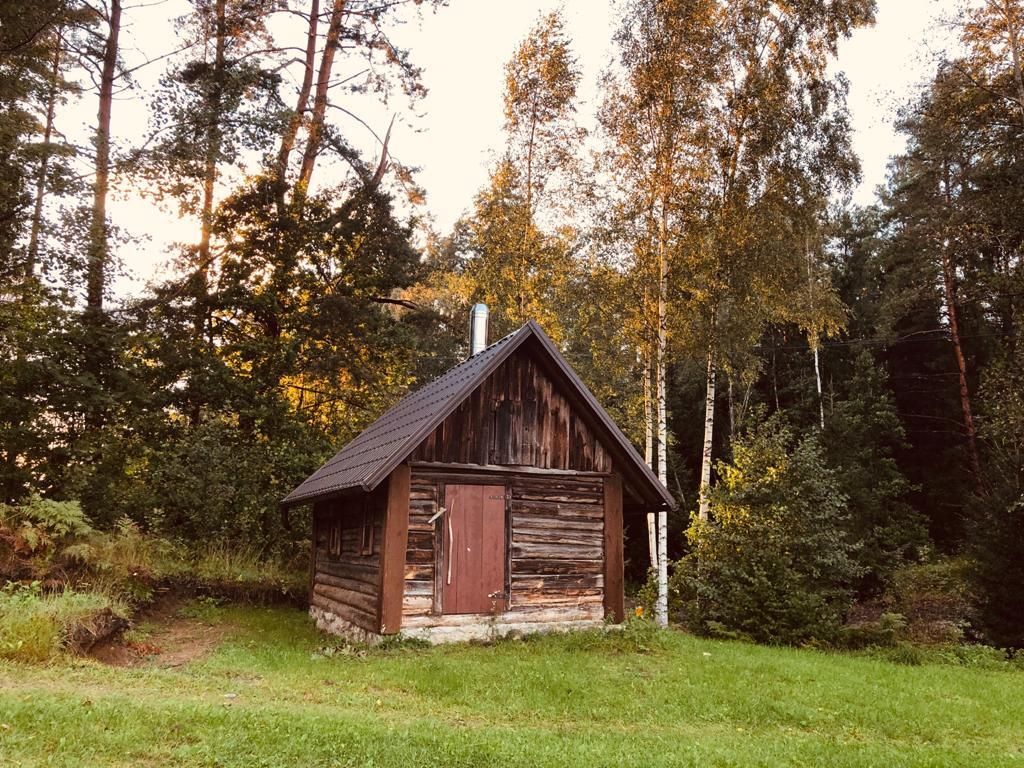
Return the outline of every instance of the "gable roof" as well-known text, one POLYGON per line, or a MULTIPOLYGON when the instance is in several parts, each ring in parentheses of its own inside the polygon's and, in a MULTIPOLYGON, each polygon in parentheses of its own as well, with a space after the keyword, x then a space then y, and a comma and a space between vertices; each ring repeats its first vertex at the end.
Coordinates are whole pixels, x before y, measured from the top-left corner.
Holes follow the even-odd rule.
POLYGON ((291 506, 325 497, 353 487, 372 492, 448 416, 492 373, 528 340, 535 339, 566 385, 573 390, 611 447, 618 466, 638 485, 646 486, 647 496, 658 499, 658 506, 675 507, 675 500, 639 455, 631 443, 568 364, 554 344, 537 323, 531 320, 519 329, 454 367, 441 376, 404 397, 283 499, 282 506, 291 506))

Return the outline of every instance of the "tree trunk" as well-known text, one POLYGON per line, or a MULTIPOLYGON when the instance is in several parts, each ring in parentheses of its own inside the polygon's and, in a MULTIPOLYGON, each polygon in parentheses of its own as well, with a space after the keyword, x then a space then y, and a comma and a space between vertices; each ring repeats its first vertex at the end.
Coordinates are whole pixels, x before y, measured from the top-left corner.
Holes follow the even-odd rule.
MULTIPOLYGON (((809 333, 808 340, 812 350, 816 383, 816 389, 819 408, 820 427, 823 431, 825 427, 825 415, 823 402, 822 383, 820 370, 819 341, 817 337, 812 338, 809 333)), ((809 305, 812 317, 814 314, 814 287, 812 261, 809 235, 805 234, 805 255, 807 266, 808 289, 809 305)))
POLYGON ((86 284, 86 314, 95 318, 102 315, 106 272, 109 250, 106 208, 109 189, 110 159, 110 131, 113 95, 118 53, 118 45, 121 22, 121 0, 111 0, 108 24, 108 34, 105 45, 100 84, 98 117, 95 137, 96 149, 94 190, 88 249, 86 284))
POLYGON ((973 419, 966 373, 966 366, 959 329, 958 312, 954 270, 949 255, 944 250, 943 257, 943 277, 944 291, 950 327, 950 333, 957 365, 959 384, 959 394, 968 446, 968 457, 977 492, 981 494, 983 490, 976 430, 973 419))
POLYGON ((304 190, 308 190, 316 159, 321 145, 328 99, 328 93, 333 63, 337 49, 347 0, 334 0, 324 48, 318 73, 313 109, 307 134, 307 140, 299 176, 298 185, 304 190))
POLYGON ((716 385, 716 370, 713 352, 710 347, 707 354, 706 391, 704 434, 699 493, 699 509, 698 514, 700 521, 709 521, 709 494, 711 482, 712 456, 715 405, 716 385))
POLYGON ((197 282, 194 325, 198 338, 205 336, 208 310, 208 291, 212 224, 214 205, 214 189, 218 173, 218 162, 220 158, 223 140, 223 134, 220 123, 220 115, 226 64, 225 50, 227 33, 226 22, 226 0, 216 0, 214 81, 208 113, 210 121, 206 133, 203 204, 201 214, 201 235, 198 253, 198 263, 195 278, 197 282))
POLYGON ((54 51, 50 74, 51 80, 47 96, 47 109, 43 140, 43 149, 37 179, 33 214, 24 272, 27 278, 33 277, 38 257, 44 203, 50 156, 50 147, 55 116, 63 39, 62 30, 58 29, 55 34, 54 51))
MULTIPOLYGON (((653 440, 654 436, 654 424, 651 393, 651 366, 650 349, 648 345, 643 352, 638 354, 643 363, 642 378, 645 437, 645 463, 654 470, 653 440)), ((658 556, 656 518, 654 512, 648 512, 646 516, 647 522, 648 539, 650 568, 657 572, 659 558, 658 556)))
MULTIPOLYGON (((667 319, 668 267, 667 236, 667 207, 664 199, 662 203, 659 251, 659 276, 657 318, 656 393, 657 421, 657 458, 659 479, 667 488, 667 427, 666 382, 667 319)), ((659 553, 657 571, 658 591, 656 607, 656 619, 659 626, 668 626, 667 531, 667 510, 661 510, 658 514, 658 549, 659 553)))
POLYGON ((816 341, 813 345, 813 355, 816 383, 817 395, 819 407, 820 427, 823 431, 825 428, 825 413, 823 399, 822 379, 820 369, 820 355, 819 346, 816 341))
POLYGON ((733 387, 733 373, 727 370, 727 408, 729 419, 729 430, 730 440, 734 439, 736 435, 737 429, 733 387))
MULTIPOLYGON (((958 370, 959 394, 968 446, 968 458, 977 494, 982 495, 984 490, 982 480, 977 442, 977 434, 973 419, 966 373, 966 366, 959 329, 959 313, 955 269, 950 251, 950 245, 944 243, 941 247, 943 286, 949 321, 951 338, 958 370)), ((948 161, 944 166, 944 180, 947 208, 951 205, 950 172, 948 161)))
POLYGON ((319 14, 319 0, 311 0, 304 64, 304 71, 295 110, 283 134, 275 165, 275 179, 277 190, 279 212, 283 210, 288 164, 291 152, 294 148, 298 132, 307 108, 315 71, 315 60, 319 14))

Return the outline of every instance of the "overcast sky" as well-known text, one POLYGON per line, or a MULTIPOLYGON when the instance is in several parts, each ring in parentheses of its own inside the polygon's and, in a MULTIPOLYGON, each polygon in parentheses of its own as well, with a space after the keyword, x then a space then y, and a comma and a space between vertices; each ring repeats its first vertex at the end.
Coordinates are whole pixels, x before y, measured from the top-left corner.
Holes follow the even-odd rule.
MULTIPOLYGON (((422 167, 418 179, 427 191, 427 205, 435 227, 443 233, 471 204, 474 194, 485 182, 494 151, 501 147, 503 66, 540 13, 562 7, 582 72, 580 119, 590 128, 597 103, 596 80, 613 55, 611 40, 615 22, 611 3, 600 0, 451 0, 448 6, 405 24, 394 36, 398 44, 411 49, 414 61, 423 67, 428 96, 417 105, 414 114, 396 101, 389 108, 399 115, 390 145, 394 155, 404 164, 422 167)), ((880 0, 876 26, 858 31, 842 45, 837 66, 850 80, 850 108, 855 132, 854 145, 863 165, 863 180, 853 199, 858 203, 870 203, 875 187, 884 180, 888 159, 904 145, 892 127, 896 109, 932 71, 934 57, 945 41, 939 20, 955 4, 955 0, 880 0)), ((117 281, 118 293, 131 292, 161 272, 169 242, 194 239, 195 223, 176 220, 176 216, 128 192, 111 206, 114 220, 145 240, 119 250, 133 276, 117 281)), ((126 13, 128 20, 126 58, 154 57, 167 50, 171 18, 187 7, 184 0, 172 0, 126 13)), ((136 143, 146 129, 148 74, 139 76, 142 88, 115 104, 114 131, 125 144, 136 143)), ((390 112, 384 109, 369 112, 370 122, 383 134, 390 112)), ((342 127, 362 138, 361 144, 372 153, 373 138, 355 123, 342 127)), ((95 105, 81 104, 84 124, 95 105)), ((160 65, 149 68, 157 77, 160 65)))

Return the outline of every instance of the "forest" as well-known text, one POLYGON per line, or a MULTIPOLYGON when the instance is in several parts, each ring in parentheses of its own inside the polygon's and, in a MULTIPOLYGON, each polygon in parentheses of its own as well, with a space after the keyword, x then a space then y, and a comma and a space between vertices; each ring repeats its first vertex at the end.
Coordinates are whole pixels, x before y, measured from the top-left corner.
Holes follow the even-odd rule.
POLYGON ((591 129, 580 102, 581 69, 562 12, 540 14, 505 64, 503 134, 486 182, 449 232, 433 228, 413 158, 394 149, 387 129, 369 153, 350 132, 368 98, 410 114, 432 83, 413 49, 394 44, 394 29, 419 14, 445 14, 445 0, 193 0, 143 66, 160 70, 144 137, 130 143, 118 122, 125 102, 140 99, 122 36, 138 7, 118 0, 0 0, 0 571, 8 603, 66 585, 81 591, 105 579, 135 600, 166 572, 197 579, 211 563, 248 557, 261 573, 303 572, 310 534, 308 515, 281 513, 280 499, 403 395, 466 357, 469 306, 490 306, 492 340, 537 320, 676 498, 660 546, 669 604, 654 599, 648 530, 627 530, 626 567, 639 607, 704 634, 786 644, 875 643, 923 626, 914 637, 1024 648, 1024 278, 1024 1, 964 0, 948 20, 956 40, 920 89, 904 96, 897 120, 906 143, 870 206, 850 202, 860 171, 852 143, 847 80, 834 66, 839 43, 876 20, 875 0, 622 0, 591 129), (114 291, 138 223, 111 214, 117 195, 146 197, 181 216, 171 267, 131 298, 114 291))

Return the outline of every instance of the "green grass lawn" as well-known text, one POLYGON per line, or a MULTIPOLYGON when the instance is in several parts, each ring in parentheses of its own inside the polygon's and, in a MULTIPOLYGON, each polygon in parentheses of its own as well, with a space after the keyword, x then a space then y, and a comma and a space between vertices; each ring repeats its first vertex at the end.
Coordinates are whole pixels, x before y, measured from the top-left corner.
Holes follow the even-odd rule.
POLYGON ((429 649, 406 648, 328 655, 317 651, 333 643, 313 630, 302 612, 279 609, 210 608, 205 618, 234 627, 214 653, 178 668, 109 668, 89 660, 65 660, 45 667, 0 663, 0 765, 123 766, 679 766, 1024 766, 1024 673, 936 665, 900 666, 877 659, 701 640, 674 631, 658 636, 647 653, 637 652, 627 637, 590 634, 506 642, 491 646, 452 646, 429 649))

